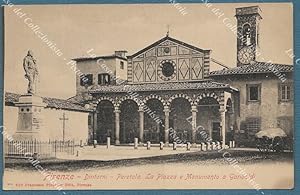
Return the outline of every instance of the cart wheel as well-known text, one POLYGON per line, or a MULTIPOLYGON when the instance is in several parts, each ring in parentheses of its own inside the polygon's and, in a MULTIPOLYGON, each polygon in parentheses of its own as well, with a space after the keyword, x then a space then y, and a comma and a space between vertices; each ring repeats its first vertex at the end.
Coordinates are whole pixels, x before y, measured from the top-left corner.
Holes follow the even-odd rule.
POLYGON ((284 142, 284 149, 288 150, 289 152, 293 152, 293 141, 294 141, 292 137, 285 137, 287 138, 283 138, 284 142))
POLYGON ((270 150, 270 146, 269 148, 270 144, 270 141, 268 137, 265 136, 261 138, 260 141, 260 151, 264 153, 268 153, 270 150))
POLYGON ((268 151, 266 147, 260 147, 259 150, 260 152, 265 153, 268 151))
POLYGON ((266 143, 262 149, 263 154, 264 153, 268 153, 269 152, 269 148, 267 144, 266 143))
POLYGON ((272 147, 273 151, 277 152, 278 153, 283 152, 283 148, 284 144, 283 139, 280 137, 278 136, 274 138, 272 142, 272 147))
POLYGON ((259 151, 259 152, 263 152, 263 146, 262 139, 261 138, 257 138, 256 141, 256 146, 259 151))

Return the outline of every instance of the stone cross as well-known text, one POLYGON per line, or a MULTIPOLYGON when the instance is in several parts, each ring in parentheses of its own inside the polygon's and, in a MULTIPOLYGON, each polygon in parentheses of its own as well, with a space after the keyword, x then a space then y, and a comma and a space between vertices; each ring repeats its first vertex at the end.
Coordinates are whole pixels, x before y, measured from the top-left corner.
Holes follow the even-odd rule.
POLYGON ((65 113, 63 113, 63 117, 58 119, 63 121, 63 143, 65 140, 65 123, 68 119, 67 117, 66 119, 65 113))

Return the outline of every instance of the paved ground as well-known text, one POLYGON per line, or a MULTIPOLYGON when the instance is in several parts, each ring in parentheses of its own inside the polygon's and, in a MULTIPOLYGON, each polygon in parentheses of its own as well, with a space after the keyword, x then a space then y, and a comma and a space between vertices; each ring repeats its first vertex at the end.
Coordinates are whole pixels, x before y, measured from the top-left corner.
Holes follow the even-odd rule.
MULTIPOLYGON (((244 170, 250 176, 254 178, 256 183, 262 188, 266 189, 284 189, 293 187, 294 175, 293 153, 283 153, 279 154, 275 153, 263 154, 256 151, 234 150, 227 150, 232 158, 238 162, 233 166, 223 157, 223 153, 219 153, 216 151, 205 152, 195 151, 187 152, 178 150, 176 154, 169 154, 174 151, 168 149, 164 151, 170 155, 153 156, 142 158, 136 158, 117 160, 104 161, 94 160, 67 160, 57 159, 50 161, 43 161, 39 164, 53 175, 74 175, 74 179, 70 181, 56 178, 56 181, 62 184, 63 189, 166 189, 248 189, 253 189, 253 186, 244 178, 239 175, 239 167, 244 170)), ((29 163, 14 162, 6 164, 4 174, 4 189, 50 189, 55 190, 55 188, 51 187, 45 177, 29 163)), ((154 148, 149 151, 142 149, 133 152, 137 154, 143 154, 159 152, 159 148, 154 148)), ((104 148, 98 148, 90 151, 94 154, 109 152, 104 148)), ((126 153, 132 153, 132 150, 119 148, 118 151, 122 151, 124 156, 126 153)), ((113 153, 114 149, 110 151, 113 153)))
MULTIPOLYGON (((158 147, 154 147, 149 150, 142 148, 135 150, 131 147, 112 147, 109 149, 103 146, 102 147, 92 148, 88 147, 80 150, 79 156, 73 155, 61 155, 60 158, 52 159, 41 159, 39 160, 41 164, 46 166, 50 170, 54 170, 69 171, 88 168, 98 168, 128 166, 142 164, 156 164, 174 162, 184 162, 190 163, 196 161, 202 164, 212 163, 213 164, 216 162, 226 164, 223 156, 224 152, 229 152, 232 158, 239 158, 241 163, 245 164, 259 162, 291 161, 293 158, 293 153, 283 153, 279 154, 275 153, 264 154, 255 149, 242 149, 234 148, 223 151, 213 150, 215 151, 201 151, 196 148, 192 148, 191 151, 186 151, 186 149, 181 147, 174 151, 172 148, 165 148, 161 151, 158 147)), ((5 159, 5 168, 20 169, 24 169, 33 170, 32 166, 28 160, 24 159, 5 159)))
POLYGON ((161 151, 159 147, 152 147, 148 151, 146 147, 140 147, 136 149, 132 146, 111 146, 108 150, 106 146, 97 146, 97 148, 93 148, 92 146, 87 146, 83 148, 79 148, 75 150, 75 155, 71 155, 61 154, 58 155, 58 159, 73 160, 90 160, 109 161, 113 160, 132 159, 152 157, 168 155, 180 154, 185 153, 199 152, 200 148, 192 148, 188 152, 185 145, 181 145, 183 146, 178 146, 175 151, 172 147, 165 147, 161 151), (76 155, 78 150, 78 156, 76 155))

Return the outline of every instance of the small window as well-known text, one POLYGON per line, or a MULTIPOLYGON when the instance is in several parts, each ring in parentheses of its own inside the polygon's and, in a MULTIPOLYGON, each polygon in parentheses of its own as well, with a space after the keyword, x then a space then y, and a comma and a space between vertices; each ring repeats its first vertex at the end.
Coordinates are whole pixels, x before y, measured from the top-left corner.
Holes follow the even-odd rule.
POLYGON ((291 84, 281 84, 279 88, 280 92, 279 93, 281 102, 282 101, 288 101, 292 100, 293 95, 292 92, 293 91, 292 86, 291 84))
POLYGON ((261 88, 260 84, 253 84, 255 85, 250 84, 252 85, 247 85, 247 95, 248 101, 260 101, 260 99, 261 93, 260 95, 261 88))
POLYGON ((81 78, 80 83, 81 86, 89 86, 93 84, 93 74, 86 74, 85 76, 81 78))
POLYGON ((124 69, 124 62, 122 61, 120 61, 120 69, 124 69))
POLYGON ((98 84, 101 85, 106 85, 110 84, 110 75, 106 73, 102 74, 98 74, 98 84))

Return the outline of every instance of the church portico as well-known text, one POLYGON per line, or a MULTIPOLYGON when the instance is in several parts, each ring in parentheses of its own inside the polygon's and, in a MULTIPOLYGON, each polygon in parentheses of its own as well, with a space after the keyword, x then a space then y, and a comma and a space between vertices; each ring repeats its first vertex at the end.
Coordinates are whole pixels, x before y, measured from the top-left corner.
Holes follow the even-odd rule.
POLYGON ((192 142, 193 125, 189 123, 188 118, 192 115, 191 108, 191 104, 187 99, 180 97, 179 97, 173 100, 172 101, 170 106, 171 110, 170 117, 170 126, 174 131, 174 135, 170 137, 170 141, 171 143, 175 141, 174 138, 178 138, 182 142, 192 142))
MULTIPOLYGON (((189 142, 194 143, 206 142, 208 137, 215 141, 221 141, 225 142, 227 124, 225 115, 226 107, 224 97, 231 97, 231 94, 237 90, 221 83, 210 82, 214 87, 210 89, 207 87, 210 80, 201 84, 207 88, 201 88, 200 83, 185 83, 180 86, 185 86, 185 90, 178 94, 177 92, 169 89, 165 90, 161 90, 153 89, 153 85, 145 83, 143 89, 132 93, 133 89, 136 89, 140 86, 131 85, 125 86, 119 86, 101 87, 90 92, 93 100, 92 103, 97 112, 102 112, 106 119, 98 116, 96 135, 96 139, 102 138, 102 140, 96 140, 100 143, 104 143, 108 134, 116 144, 128 144, 134 142, 134 138, 138 138, 140 143, 144 143, 148 141, 152 143, 157 143, 161 142, 168 143, 176 142, 185 143, 189 142), (105 101, 109 108, 99 110, 105 101), (204 130, 207 134, 206 138, 199 132, 204 130), (124 89, 131 90, 129 95, 124 89), (105 121, 100 120, 111 121, 105 126, 105 121), (219 88, 215 87, 219 84, 219 88), (107 119, 110 115, 111 119, 107 119)), ((155 85, 164 88, 167 84, 172 89, 172 83, 166 84, 161 83, 155 85)))
POLYGON ((139 108, 138 104, 133 100, 129 99, 127 99, 121 103, 120 108, 120 143, 133 143, 134 138, 140 138, 140 142, 143 137, 139 137, 139 133, 143 133, 143 118, 139 118, 141 113, 143 114, 139 108))
POLYGON ((165 116, 163 103, 158 99, 154 98, 153 98, 146 100, 145 107, 143 107, 143 108, 145 120, 145 124, 144 139, 151 142, 152 143, 159 143, 160 141, 164 142, 164 131, 165 133, 164 124, 165 116))
MULTIPOLYGON (((145 143, 149 141, 152 143, 158 143, 163 142, 167 144, 175 142, 180 143, 195 143, 215 141, 222 141, 225 145, 227 129, 231 127, 231 123, 225 122, 231 120, 235 120, 226 113, 226 103, 228 98, 233 99, 232 93, 238 93, 238 90, 225 83, 215 81, 209 78, 211 58, 211 49, 202 49, 170 37, 168 33, 166 36, 145 48, 138 51, 130 56, 115 54, 116 59, 121 57, 125 62, 108 67, 113 71, 108 71, 104 72, 99 70, 88 73, 90 80, 90 84, 78 86, 81 90, 84 86, 88 94, 91 95, 89 102, 95 108, 95 112, 100 112, 97 105, 104 101, 110 101, 110 105, 114 106, 114 120, 114 134, 110 133, 112 140, 115 140, 115 144, 126 144, 133 143, 136 137, 139 143, 145 143), (126 71, 125 77, 118 73, 119 69, 126 71), (95 82, 94 76, 99 80, 95 82)), ((98 120, 95 132, 102 134, 109 130, 98 130, 106 127, 100 125, 104 124, 98 116, 98 120)), ((79 58, 75 60, 85 68, 85 63, 80 63, 89 60, 91 64, 101 57, 93 59, 79 58)), ((97 135, 96 138, 107 136, 105 135, 97 135)), ((108 110, 106 115, 113 115, 108 110)), ((113 126, 106 125, 109 129, 113 126)), ((100 139, 96 141, 103 143, 100 139)))
MULTIPOLYGON (((198 126, 200 126, 201 130, 206 132, 207 135, 212 139, 217 141, 221 141, 220 122, 220 104, 216 98, 212 97, 202 97, 197 103, 197 110, 198 112, 196 117, 198 126)), ((199 135, 198 140, 201 141, 205 142, 206 138, 201 135, 199 135)))
MULTIPOLYGON (((110 101, 106 100, 102 100, 97 106, 96 115, 97 115, 95 118, 97 122, 95 135, 97 135, 93 138, 95 139, 99 142, 97 143, 105 143, 108 136, 109 137, 115 137, 115 125, 114 121, 115 121, 114 112, 114 108, 113 104, 110 101)), ((114 143, 114 140, 111 141, 114 143)))

